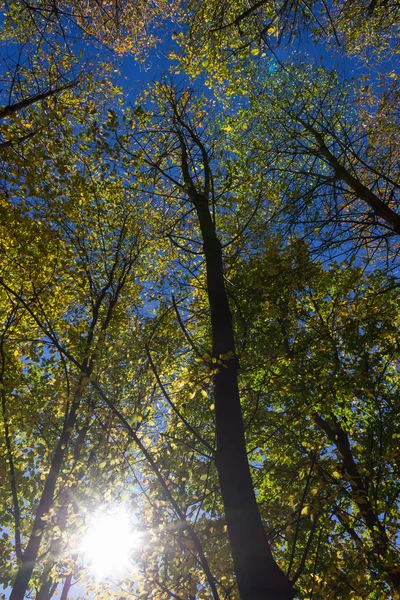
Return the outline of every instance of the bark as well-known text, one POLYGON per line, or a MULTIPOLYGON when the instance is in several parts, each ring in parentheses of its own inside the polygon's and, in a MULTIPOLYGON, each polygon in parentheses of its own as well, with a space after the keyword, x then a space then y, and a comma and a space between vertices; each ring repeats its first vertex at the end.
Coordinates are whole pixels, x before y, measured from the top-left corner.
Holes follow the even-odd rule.
POLYGON ((225 360, 218 374, 214 375, 214 393, 217 447, 216 454, 216 465, 218 472, 232 554, 241 600, 292 600, 294 593, 290 582, 277 565, 272 555, 257 504, 247 456, 243 422, 238 385, 238 361, 235 354, 235 346, 232 319, 225 286, 221 244, 217 236, 208 205, 207 196, 197 193, 192 189, 189 193, 196 209, 203 240, 203 245, 206 259, 208 295, 211 317, 213 356, 219 359, 221 355, 231 353, 232 358, 225 360))
MULTIPOLYGON (((36 597, 35 600, 50 600, 53 596, 58 586, 57 578, 55 582, 51 576, 52 567, 56 564, 57 560, 60 556, 60 550, 62 546, 62 538, 58 538, 51 543, 48 552, 48 562, 41 578, 42 584, 36 597)), ((77 476, 77 483, 61 491, 59 495, 60 505, 55 522, 62 532, 66 530, 68 517, 68 510, 78 489, 78 484, 84 476, 84 470, 77 476)), ((87 419, 85 426, 80 429, 75 445, 74 460, 76 463, 80 460, 85 441, 89 428, 89 419, 87 419)), ((70 582, 66 594, 71 586, 72 577, 72 573, 67 576, 61 597, 62 598, 68 581, 70 582)), ((87 464, 89 467, 90 458, 87 464)))
POLYGON ((72 574, 69 574, 66 578, 64 584, 60 600, 67 600, 69 591, 71 587, 72 583, 72 574))
POLYGON ((378 216, 384 220, 395 233, 400 234, 400 216, 387 205, 366 186, 355 177, 342 165, 339 162, 334 156, 324 144, 320 146, 321 154, 325 157, 334 169, 336 176, 348 185, 356 194, 360 199, 366 202, 375 213, 378 216))
POLYGON ((216 427, 216 447, 215 461, 218 473, 235 573, 241 600, 293 600, 294 592, 290 580, 281 570, 274 560, 257 504, 248 461, 238 383, 238 360, 236 355, 232 318, 225 286, 222 248, 216 232, 208 201, 212 180, 207 150, 193 128, 182 117, 173 98, 171 104, 174 115, 175 130, 180 146, 181 171, 185 190, 196 211, 201 232, 206 263, 207 289, 211 317, 212 345, 213 356, 219 360, 222 355, 228 355, 218 373, 213 378, 216 427), (200 152, 204 174, 204 192, 198 191, 190 173, 190 153, 185 141, 186 134, 200 152))

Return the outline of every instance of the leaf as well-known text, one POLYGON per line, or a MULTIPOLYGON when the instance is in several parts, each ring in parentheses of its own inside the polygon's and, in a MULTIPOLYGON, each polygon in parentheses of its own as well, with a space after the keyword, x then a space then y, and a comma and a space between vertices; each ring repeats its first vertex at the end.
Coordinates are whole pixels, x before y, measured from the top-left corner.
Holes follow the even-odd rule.
POLYGON ((307 516, 310 512, 310 506, 308 505, 304 505, 304 506, 301 511, 301 516, 307 516))
POLYGON ((52 532, 53 530, 53 538, 59 538, 61 535, 61 530, 59 526, 54 526, 52 532))

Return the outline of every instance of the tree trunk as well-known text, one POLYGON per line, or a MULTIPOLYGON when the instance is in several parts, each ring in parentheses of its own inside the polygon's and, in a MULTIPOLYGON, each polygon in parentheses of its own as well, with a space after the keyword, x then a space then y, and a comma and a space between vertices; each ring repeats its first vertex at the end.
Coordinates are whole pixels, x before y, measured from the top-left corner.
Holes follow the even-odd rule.
POLYGON ((52 591, 53 582, 49 575, 49 571, 47 571, 46 575, 48 578, 40 588, 35 598, 35 600, 50 600, 53 594, 52 591))
POLYGON ((58 442, 54 452, 49 473, 47 477, 35 516, 32 532, 23 555, 9 600, 24 600, 37 559, 40 545, 46 522, 41 519, 53 506, 55 490, 60 471, 62 467, 65 453, 73 431, 76 422, 78 410, 82 394, 78 393, 73 405, 65 422, 63 431, 58 442))
POLYGON ((71 587, 72 583, 72 574, 69 574, 66 578, 64 584, 60 600, 67 600, 69 591, 71 587))
POLYGON ((196 209, 201 230, 206 260, 207 276, 207 286, 211 317, 213 356, 219 359, 221 355, 230 354, 231 358, 226 360, 213 379, 216 422, 216 436, 217 440, 216 465, 218 472, 232 554, 241 600, 292 600, 294 593, 290 582, 277 565, 272 555, 257 504, 248 462, 238 384, 238 361, 235 354, 235 348, 232 319, 225 287, 221 244, 218 239, 208 206, 207 197, 193 192, 192 200, 196 209))

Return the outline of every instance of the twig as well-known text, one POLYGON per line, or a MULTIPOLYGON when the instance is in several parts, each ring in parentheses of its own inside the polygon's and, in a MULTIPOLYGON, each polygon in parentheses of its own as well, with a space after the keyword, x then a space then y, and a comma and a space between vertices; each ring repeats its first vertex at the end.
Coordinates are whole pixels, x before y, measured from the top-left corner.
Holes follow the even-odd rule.
POLYGON ((198 357, 202 359, 204 362, 204 358, 199 350, 198 350, 190 336, 182 320, 179 312, 177 306, 174 295, 172 295, 172 300, 179 324, 183 332, 191 347, 198 357))
POLYGON ((152 359, 147 343, 145 347, 147 356, 149 360, 150 365, 155 376, 158 384, 165 398, 172 409, 178 417, 184 424, 189 431, 193 434, 195 438, 203 444, 211 453, 211 457, 215 455, 215 451, 209 443, 204 439, 200 435, 190 424, 185 418, 176 406, 172 401, 167 391, 160 378, 157 370, 152 359))

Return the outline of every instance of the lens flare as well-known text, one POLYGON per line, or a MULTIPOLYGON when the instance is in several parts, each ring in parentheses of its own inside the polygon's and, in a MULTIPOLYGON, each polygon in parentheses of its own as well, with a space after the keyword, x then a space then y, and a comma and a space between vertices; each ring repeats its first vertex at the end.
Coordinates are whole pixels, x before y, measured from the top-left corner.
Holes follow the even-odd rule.
POLYGON ((114 509, 106 508, 101 509, 92 517, 87 531, 80 544, 80 550, 92 573, 99 578, 122 576, 130 564, 130 557, 133 550, 139 547, 141 539, 141 533, 134 530, 125 507, 119 507, 114 509))

